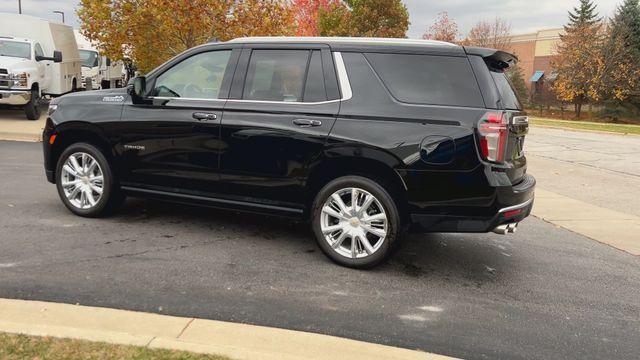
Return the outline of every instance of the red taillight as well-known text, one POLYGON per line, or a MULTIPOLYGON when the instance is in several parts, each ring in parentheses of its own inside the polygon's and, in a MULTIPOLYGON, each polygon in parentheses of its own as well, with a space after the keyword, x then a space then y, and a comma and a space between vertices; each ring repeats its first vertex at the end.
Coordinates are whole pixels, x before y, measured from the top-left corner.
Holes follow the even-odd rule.
POLYGON ((509 211, 503 213, 503 216, 506 218, 510 218, 518 215, 522 213, 523 209, 518 209, 509 211))
POLYGON ((503 112, 488 112, 483 117, 478 124, 479 142, 481 153, 484 159, 492 162, 496 162, 500 163, 504 161, 508 135, 507 118, 503 112))

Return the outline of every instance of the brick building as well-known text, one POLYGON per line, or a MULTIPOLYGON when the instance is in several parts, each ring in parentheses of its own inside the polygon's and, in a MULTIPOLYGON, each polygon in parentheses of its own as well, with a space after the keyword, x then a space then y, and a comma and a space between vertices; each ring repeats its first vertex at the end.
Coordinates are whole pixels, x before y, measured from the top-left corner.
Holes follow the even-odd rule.
POLYGON ((512 36, 511 40, 512 44, 512 51, 518 56, 520 65, 532 96, 543 93, 545 88, 545 82, 553 81, 557 75, 551 67, 550 63, 552 56, 556 54, 556 47, 560 40, 560 35, 564 32, 563 28, 541 30, 533 33, 512 36))

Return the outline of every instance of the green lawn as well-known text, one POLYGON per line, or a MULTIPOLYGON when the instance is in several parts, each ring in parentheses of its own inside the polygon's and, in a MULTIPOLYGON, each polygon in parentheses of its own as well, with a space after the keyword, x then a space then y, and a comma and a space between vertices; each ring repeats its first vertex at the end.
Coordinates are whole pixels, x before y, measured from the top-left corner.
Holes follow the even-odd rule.
POLYGON ((182 351, 149 349, 143 347, 116 345, 111 344, 78 340, 50 338, 0 333, 0 359, 4 360, 33 359, 61 360, 74 359, 91 360, 114 359, 127 359, 144 360, 148 359, 185 360, 229 360, 229 358, 220 356, 195 354, 182 351))
POLYGON ((534 126, 538 125, 582 130, 592 130, 626 134, 636 134, 640 135, 640 125, 617 124, 609 123, 603 123, 580 121, 560 120, 534 117, 530 117, 530 124, 534 126))

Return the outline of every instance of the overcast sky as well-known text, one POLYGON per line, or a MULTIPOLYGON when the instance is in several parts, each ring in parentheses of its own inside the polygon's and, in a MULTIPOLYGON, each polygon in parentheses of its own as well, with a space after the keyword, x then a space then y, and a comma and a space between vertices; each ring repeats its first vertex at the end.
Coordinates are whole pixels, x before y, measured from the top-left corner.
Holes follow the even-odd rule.
MULTIPOLYGON (((567 21, 567 11, 578 4, 578 0, 474 0, 404 0, 409 10, 411 19, 411 25, 408 36, 412 38, 419 38, 433 21, 439 12, 446 11, 458 24, 462 36, 478 21, 484 19, 491 20, 497 16, 510 20, 513 34, 530 32, 544 28, 559 27, 567 21)), ((75 10, 78 0, 22 0, 22 13, 60 21, 60 15, 51 12, 55 10, 65 11, 66 22, 76 27, 78 26, 75 10)), ((611 16, 620 0, 595 0, 602 16, 611 16)), ((0 0, 0 12, 17 12, 18 6, 18 0, 0 0)))

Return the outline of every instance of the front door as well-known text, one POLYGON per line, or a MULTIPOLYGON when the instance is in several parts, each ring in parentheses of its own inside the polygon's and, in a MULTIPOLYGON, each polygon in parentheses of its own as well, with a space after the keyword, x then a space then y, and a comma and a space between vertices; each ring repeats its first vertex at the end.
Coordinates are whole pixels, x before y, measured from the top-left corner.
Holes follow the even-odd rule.
POLYGON ((143 104, 133 104, 130 99, 124 107, 121 126, 125 127, 121 144, 121 157, 125 173, 122 177, 125 185, 149 188, 162 191, 192 193, 205 196, 215 192, 219 178, 220 124, 228 91, 228 84, 233 73, 229 64, 233 62, 232 49, 201 52, 184 59, 153 78, 148 79, 149 97, 143 104))
POLYGON ((226 194, 236 196, 245 201, 300 210, 304 197, 303 187, 309 165, 321 155, 327 137, 335 121, 339 108, 335 72, 328 96, 324 70, 331 73, 334 69, 329 49, 315 48, 256 48, 245 49, 238 65, 230 99, 227 103, 221 129, 221 184, 226 194))

